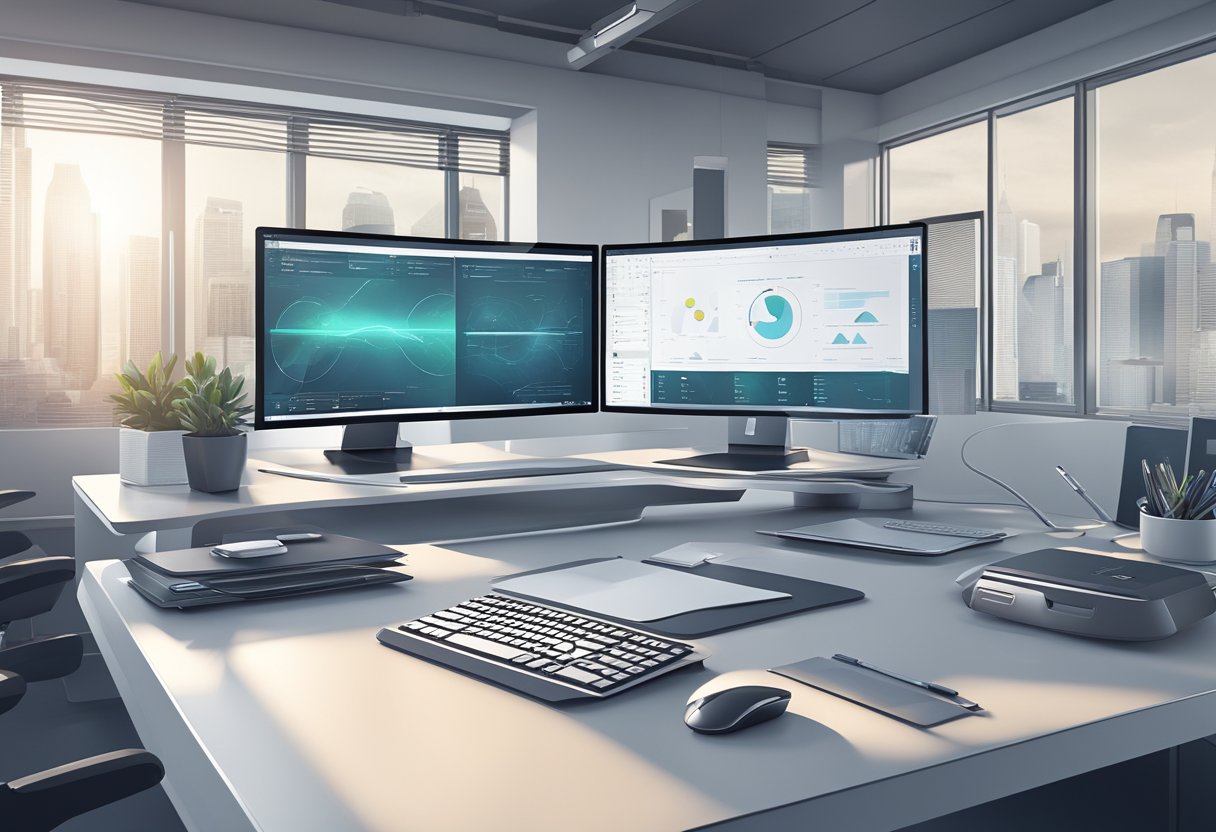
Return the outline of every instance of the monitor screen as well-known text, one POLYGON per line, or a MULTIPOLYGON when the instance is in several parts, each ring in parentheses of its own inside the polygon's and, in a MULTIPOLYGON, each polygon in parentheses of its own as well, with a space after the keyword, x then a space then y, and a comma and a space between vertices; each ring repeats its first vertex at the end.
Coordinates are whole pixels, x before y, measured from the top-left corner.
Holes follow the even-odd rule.
POLYGON ((257 428, 594 411, 596 406, 597 247, 444 240, 268 228, 257 231, 257 428))
POLYGON ((926 411, 924 304, 925 226, 912 224, 861 230, 706 241, 604 247, 604 329, 603 401, 605 410, 846 417, 920 414, 926 411))

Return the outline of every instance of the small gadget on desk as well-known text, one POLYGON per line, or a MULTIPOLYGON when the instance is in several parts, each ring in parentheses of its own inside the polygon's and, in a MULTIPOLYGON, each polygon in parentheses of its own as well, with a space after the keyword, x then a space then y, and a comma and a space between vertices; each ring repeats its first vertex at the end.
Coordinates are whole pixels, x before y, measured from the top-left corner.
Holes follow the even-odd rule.
POLYGON ((304 542, 322 540, 325 535, 315 532, 301 532, 297 533, 287 533, 276 535, 276 540, 282 543, 297 542, 304 542))
POLYGON ((1012 557, 973 571, 961 579, 963 600, 972 610, 1017 622, 1081 636, 1117 640, 1141 641, 1166 638, 1216 612, 1216 598, 1208 578, 1200 572, 1162 564, 1059 549, 1046 549, 1012 557))
POLYGON ((791 691, 769 686, 748 685, 729 688, 691 699, 686 706, 684 716, 685 724, 694 731, 705 734, 722 734, 735 732, 773 719, 785 713, 791 698, 791 691))
POLYGON ((212 554, 219 557, 240 559, 257 558, 281 555, 288 553, 288 549, 280 539, 265 539, 222 543, 210 549, 212 554))
POLYGON ((851 518, 831 522, 775 531, 757 530, 758 533, 790 540, 826 543, 872 549, 900 554, 934 556, 1001 540, 1008 536, 1004 530, 896 519, 872 518, 863 519, 851 518))

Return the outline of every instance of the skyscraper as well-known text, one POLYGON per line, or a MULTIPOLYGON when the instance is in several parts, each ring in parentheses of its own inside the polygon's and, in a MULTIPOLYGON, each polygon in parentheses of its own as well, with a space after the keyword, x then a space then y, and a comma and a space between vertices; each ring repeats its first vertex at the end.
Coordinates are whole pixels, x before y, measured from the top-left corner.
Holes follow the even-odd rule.
POLYGON ((31 187, 32 150, 25 146, 24 128, 0 127, 0 357, 21 358, 28 355, 31 337, 30 274, 31 213, 32 194, 31 187))
POLYGON ((1158 219, 1155 247, 1164 258, 1164 363, 1163 398, 1167 404, 1186 405, 1190 402, 1192 352, 1200 320, 1199 274, 1210 259, 1210 243, 1195 240, 1194 214, 1168 214, 1158 219), (1165 234, 1171 235, 1169 239, 1162 239, 1165 234))
POLYGON ((155 237, 134 235, 129 238, 123 261, 123 280, 125 303, 123 326, 123 358, 132 360, 142 369, 146 367, 155 353, 162 349, 161 330, 160 241, 155 237))
POLYGON ((1099 329, 1100 357, 1098 388, 1100 406, 1145 409, 1156 400, 1156 390, 1160 383, 1164 350, 1164 257, 1130 257, 1101 264, 1099 329))
POLYGON ((1033 275, 1027 278, 1021 292, 1023 303, 1019 309, 1018 326, 1018 372, 1019 400, 1058 401, 1062 399, 1060 383, 1071 377, 1072 350, 1071 337, 1065 316, 1066 308, 1066 282, 1057 264, 1044 264, 1043 274, 1033 275))
POLYGON ((391 235, 395 233, 395 218, 393 210, 385 194, 368 189, 363 188, 350 192, 343 210, 343 231, 391 235))
POLYGON ((459 235, 461 239, 486 240, 499 240, 497 225, 478 189, 470 186, 460 187, 459 196, 459 235))
MULTIPOLYGON (((193 293, 194 303, 194 328, 190 342, 197 348, 202 348, 207 337, 220 337, 230 333, 219 331, 230 325, 231 321, 211 321, 209 314, 213 292, 228 296, 232 287, 245 284, 247 292, 252 296, 252 282, 246 278, 243 267, 243 205, 239 201, 208 196, 204 212, 197 217, 194 245, 193 293), (230 287, 217 290, 218 285, 230 287)), ((251 329, 252 320, 246 326, 251 329)))
POLYGON ((43 239, 43 268, 44 334, 47 356, 56 359, 64 374, 65 388, 77 390, 87 389, 98 378, 99 356, 99 297, 100 283, 98 226, 85 181, 77 164, 57 163, 46 194, 43 239))
POLYGON ((993 264, 993 283, 992 340, 993 344, 992 371, 993 398, 1003 400, 1017 400, 1019 393, 1018 383, 1019 379, 1018 327, 1021 283, 1021 268, 1017 258, 1019 229, 1006 193, 1002 190, 998 206, 995 226, 996 248, 993 264))

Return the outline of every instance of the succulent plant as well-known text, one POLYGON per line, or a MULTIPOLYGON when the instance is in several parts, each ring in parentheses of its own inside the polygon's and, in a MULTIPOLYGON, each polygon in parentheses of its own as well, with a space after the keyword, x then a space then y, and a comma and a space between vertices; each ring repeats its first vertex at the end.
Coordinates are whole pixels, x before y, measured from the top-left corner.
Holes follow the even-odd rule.
POLYGON ((228 367, 216 374, 216 359, 199 352, 185 363, 186 376, 182 382, 185 394, 174 403, 181 427, 196 436, 211 437, 233 436, 239 433, 246 416, 253 410, 253 406, 245 405, 244 376, 234 376, 228 367))
POLYGON ((174 381, 172 377, 178 358, 172 354, 166 363, 161 353, 157 352, 150 362, 146 372, 141 372, 133 361, 128 360, 120 373, 114 374, 123 392, 109 395, 122 426, 146 432, 181 430, 181 425, 178 412, 174 405, 187 393, 181 381, 174 381))

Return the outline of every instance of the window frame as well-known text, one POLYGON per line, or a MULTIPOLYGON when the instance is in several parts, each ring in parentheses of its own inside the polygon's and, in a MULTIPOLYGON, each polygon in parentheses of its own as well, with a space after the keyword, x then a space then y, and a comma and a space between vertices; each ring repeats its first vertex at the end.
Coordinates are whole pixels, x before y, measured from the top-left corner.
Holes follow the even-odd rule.
MULTIPOLYGON (((187 177, 186 150, 187 117, 193 108, 236 118, 282 119, 286 129, 286 143, 282 150, 286 165, 285 220, 288 227, 307 228, 306 208, 308 139, 312 123, 367 129, 437 132, 444 177, 444 235, 452 239, 459 236, 459 179, 462 173, 458 148, 461 136, 480 134, 497 139, 503 144, 500 172, 476 171, 502 178, 503 196, 502 240, 510 240, 510 131, 475 129, 448 124, 363 116, 358 114, 275 105, 240 100, 182 96, 130 88, 55 81, 23 76, 0 75, 0 85, 6 85, 2 109, 9 118, 24 119, 22 85, 48 89, 48 94, 99 98, 109 94, 148 98, 142 104, 161 107, 159 134, 161 186, 161 329, 160 350, 183 356, 188 353, 185 322, 192 310, 188 308, 185 198, 187 177)), ((95 130, 81 129, 83 135, 105 135, 95 130)), ((34 425, 10 429, 44 429, 34 425)))
POLYGON ((1130 414, 1098 411, 1098 281, 1100 266, 1097 255, 1096 166, 1097 137, 1094 116, 1094 92, 1102 87, 1216 53, 1216 37, 1005 102, 930 127, 911 132, 881 143, 879 166, 879 222, 890 223, 890 150, 978 122, 987 123, 987 195, 980 318, 983 362, 983 396, 976 408, 987 411, 1176 425, 1190 417, 1147 412, 1130 414), (996 119, 1057 100, 1073 96, 1073 404, 994 401, 992 395, 994 356, 992 287, 995 250, 996 168, 996 119))

